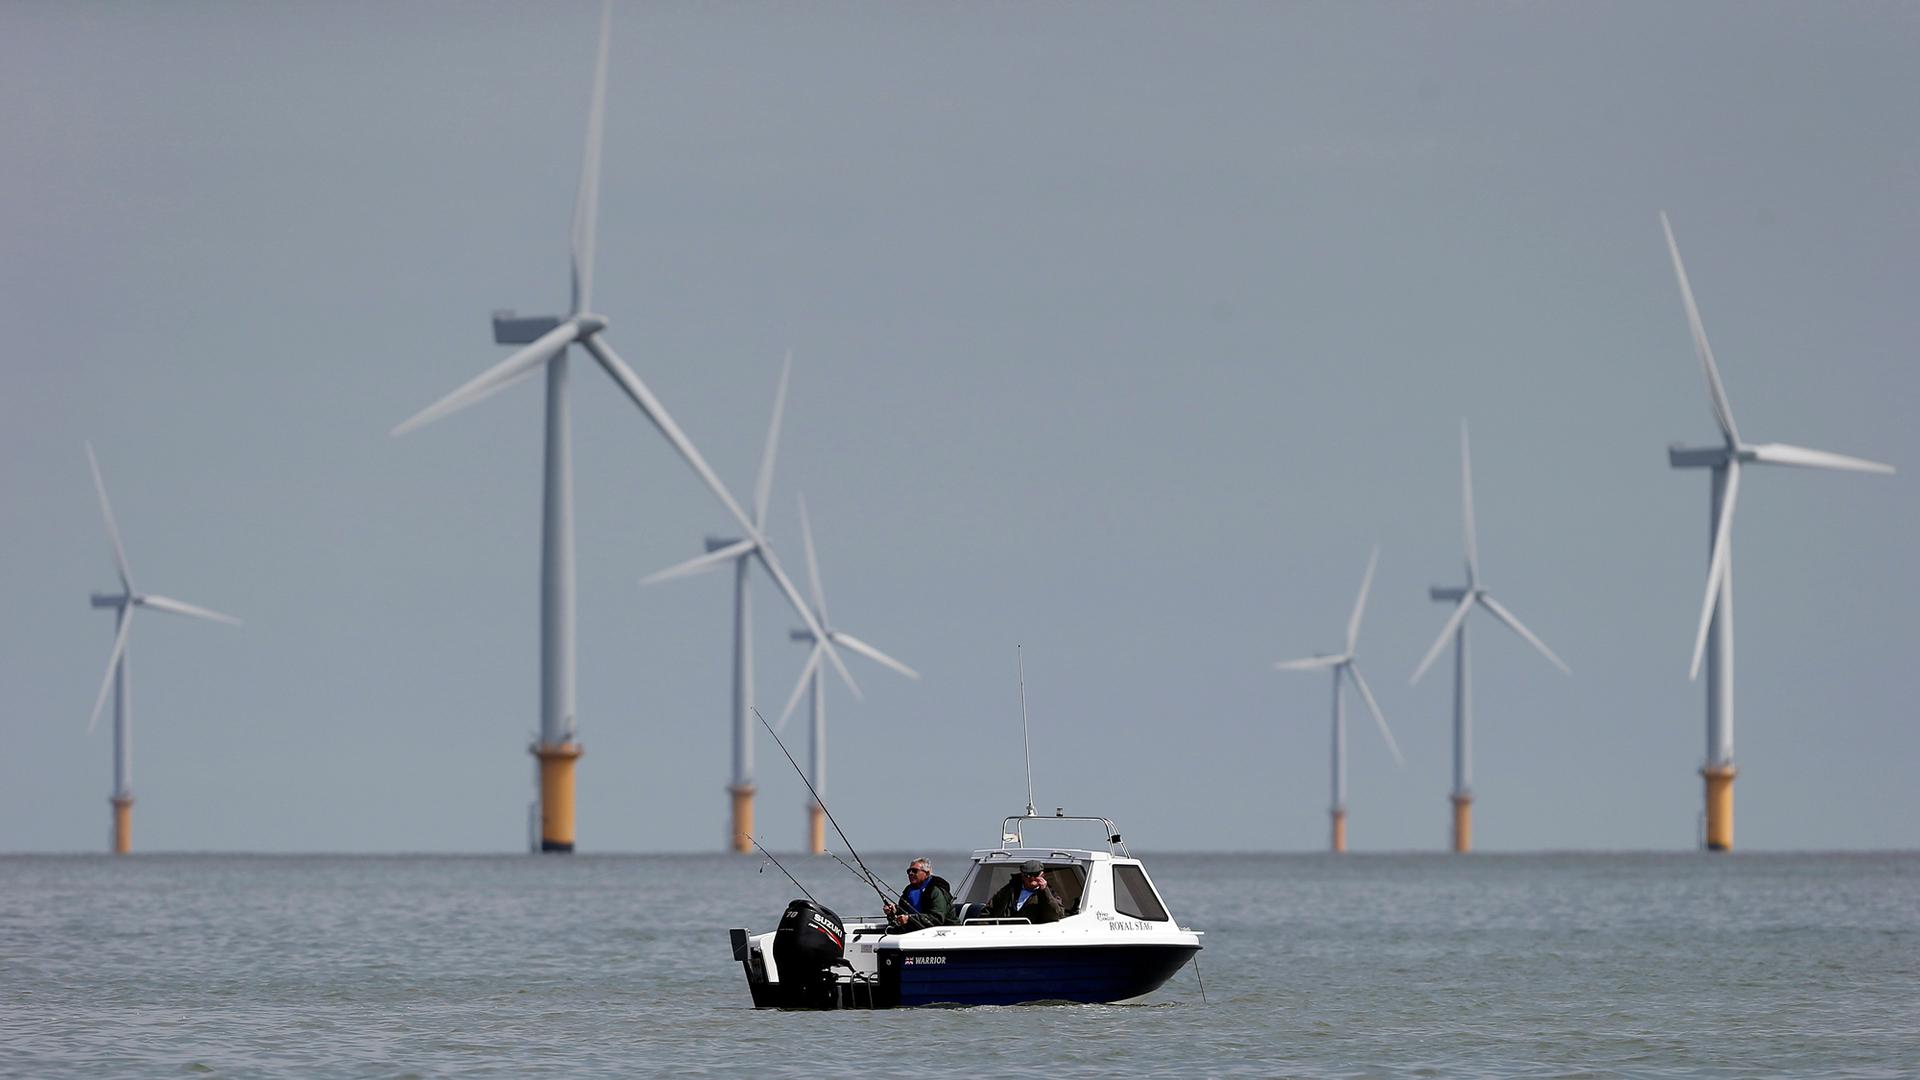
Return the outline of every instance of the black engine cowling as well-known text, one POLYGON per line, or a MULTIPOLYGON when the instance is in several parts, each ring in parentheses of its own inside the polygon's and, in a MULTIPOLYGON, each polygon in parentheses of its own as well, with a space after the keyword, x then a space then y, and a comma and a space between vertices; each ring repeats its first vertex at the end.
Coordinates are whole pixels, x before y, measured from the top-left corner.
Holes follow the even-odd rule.
POLYGON ((783 996, 791 1007, 831 1007, 835 996, 835 974, 831 967, 843 958, 845 937, 843 925, 834 912, 804 899, 796 899, 789 904, 781 918, 773 940, 773 955, 783 996))

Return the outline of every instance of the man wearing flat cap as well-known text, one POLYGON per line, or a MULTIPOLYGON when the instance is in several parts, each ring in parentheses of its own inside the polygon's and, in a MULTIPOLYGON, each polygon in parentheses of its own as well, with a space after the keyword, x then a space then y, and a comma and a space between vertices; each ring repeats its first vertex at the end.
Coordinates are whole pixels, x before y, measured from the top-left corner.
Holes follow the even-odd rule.
POLYGON ((1033 923, 1051 923, 1064 917, 1062 904, 1049 887, 1045 874, 1044 864, 1038 860, 1027 860, 1021 864, 1017 874, 992 897, 987 915, 998 918, 1022 917, 1033 923))

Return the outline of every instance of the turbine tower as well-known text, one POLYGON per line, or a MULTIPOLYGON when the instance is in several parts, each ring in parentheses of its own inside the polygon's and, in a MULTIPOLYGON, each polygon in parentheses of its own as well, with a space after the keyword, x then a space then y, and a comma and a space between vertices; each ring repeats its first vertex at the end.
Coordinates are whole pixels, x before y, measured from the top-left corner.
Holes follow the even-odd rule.
POLYGON ((1451 635, 1455 646, 1455 680, 1453 700, 1454 767, 1452 800, 1452 848, 1459 853, 1471 851, 1472 757, 1472 724, 1467 617, 1474 606, 1482 607, 1539 651, 1565 674, 1571 669, 1480 584, 1467 424, 1463 419, 1461 430, 1462 470, 1466 581, 1465 587, 1431 586, 1431 600, 1458 603, 1432 646, 1414 672, 1409 683, 1417 683, 1431 665, 1451 635))
POLYGON ((113 786, 110 802, 113 809, 112 851, 116 854, 128 854, 131 842, 131 807, 134 801, 131 784, 131 704, 126 652, 135 608, 146 608, 240 626, 238 618, 165 597, 137 591, 91 443, 86 448, 92 475, 115 558, 121 591, 116 594, 92 593, 90 606, 116 610, 116 632, 105 676, 95 699, 87 730, 91 736, 110 688, 114 697, 114 753, 113 786))
MULTIPOLYGON (((752 708, 754 704, 751 611, 748 584, 756 542, 752 539, 706 538, 707 553, 643 578, 642 586, 709 571, 726 562, 734 563, 734 637, 732 697, 732 778, 728 790, 732 801, 727 845, 734 853, 751 853, 754 833, 753 798, 756 790, 754 780, 752 708)), ((790 349, 782 368, 754 494, 753 522, 764 531, 778 440, 791 363, 790 349)))
MULTIPOLYGON (((803 545, 818 625, 790 631, 790 640, 807 642, 813 647, 776 725, 776 729, 782 729, 805 691, 810 694, 811 732, 808 773, 814 791, 823 799, 826 789, 826 709, 823 683, 820 674, 822 656, 832 656, 832 645, 838 645, 869 658, 910 678, 919 679, 918 672, 850 634, 831 628, 805 504, 803 496, 799 501, 803 545)), ((815 854, 825 853, 824 809, 819 801, 810 801, 808 807, 809 852, 815 854)))
POLYGON ((1661 221, 1697 353, 1704 373, 1712 409, 1723 438, 1722 445, 1710 447, 1669 446, 1670 467, 1711 469, 1710 550, 1706 590, 1691 661, 1690 679, 1697 679, 1704 655, 1707 669, 1706 702, 1707 754, 1700 772, 1705 784, 1706 846, 1711 851, 1731 850, 1733 839, 1733 662, 1730 533, 1743 465, 1751 462, 1834 470, 1890 474, 1896 470, 1891 465, 1785 444, 1751 444, 1741 441, 1667 215, 1661 211, 1661 221))
POLYGON ((1373 716, 1397 764, 1404 766, 1404 759, 1366 682, 1356 667, 1358 631, 1377 562, 1378 549, 1375 545, 1348 624, 1345 651, 1338 655, 1319 654, 1310 658, 1277 662, 1274 668, 1291 672, 1332 668, 1332 795, 1330 851, 1342 854, 1346 849, 1346 732, 1343 702, 1343 675, 1352 682, 1373 716))
MULTIPOLYGON (((541 851, 572 852, 575 841, 573 768, 583 749, 577 740, 575 710, 575 589, 570 422, 566 392, 569 348, 578 344, 600 365, 705 483, 756 546, 755 555, 809 629, 819 625, 759 531, 655 396, 612 348, 605 335, 607 319, 591 312, 595 240, 611 10, 610 2, 603 9, 584 156, 571 229, 571 313, 566 316, 519 317, 508 311, 493 315, 495 342, 524 347, 392 429, 396 437, 485 399, 544 368, 546 373, 545 462, 543 497, 541 639, 541 721, 539 738, 530 750, 539 761, 541 851)), ((827 655, 851 687, 852 678, 837 650, 829 648, 827 655)))

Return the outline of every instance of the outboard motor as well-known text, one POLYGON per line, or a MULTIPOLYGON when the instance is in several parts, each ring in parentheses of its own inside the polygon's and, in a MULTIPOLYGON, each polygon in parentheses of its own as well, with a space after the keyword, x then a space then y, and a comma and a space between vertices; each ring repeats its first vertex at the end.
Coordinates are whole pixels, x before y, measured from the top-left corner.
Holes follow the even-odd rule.
POLYGON ((834 912, 804 899, 795 899, 786 907, 773 938, 773 950, 784 1005, 791 1008, 833 1008, 839 1003, 833 966, 843 958, 845 937, 843 925, 834 912))

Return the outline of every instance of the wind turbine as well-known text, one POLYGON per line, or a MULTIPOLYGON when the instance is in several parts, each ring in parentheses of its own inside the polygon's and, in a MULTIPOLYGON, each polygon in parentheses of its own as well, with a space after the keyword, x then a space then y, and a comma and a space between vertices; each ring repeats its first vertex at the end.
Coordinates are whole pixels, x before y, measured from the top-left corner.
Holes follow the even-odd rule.
POLYGON ((1464 587, 1430 587, 1431 600, 1458 603, 1409 681, 1415 684, 1430 667, 1451 634, 1455 645, 1455 682, 1453 699, 1454 783, 1450 797, 1453 807, 1452 850, 1463 853, 1471 850, 1471 763, 1472 733, 1468 636, 1465 621, 1473 607, 1482 607, 1539 651, 1565 674, 1571 669, 1480 584, 1467 424, 1463 419, 1461 430, 1464 536, 1467 582, 1464 587))
POLYGON ((1342 677, 1349 679, 1370 710, 1397 764, 1404 765, 1402 755, 1366 682, 1356 667, 1357 641, 1360 623, 1376 565, 1379 548, 1375 545, 1348 624, 1345 651, 1336 655, 1319 654, 1310 658, 1277 662, 1274 666, 1277 670, 1294 671, 1332 669, 1333 683, 1332 708, 1332 791, 1330 851, 1337 853, 1346 851, 1346 738, 1342 677))
MULTIPOLYGON (((531 749, 541 768, 541 851, 568 852, 574 850, 574 766, 583 749, 576 740, 574 624, 575 598, 570 421, 566 394, 569 347, 580 345, 647 417, 722 503, 755 546, 754 553, 809 629, 819 625, 756 526, 649 389, 611 347, 604 333, 608 321, 591 309, 611 9, 604 4, 582 169, 571 229, 571 313, 566 316, 519 317, 511 312, 497 312, 492 319, 496 343, 524 346, 505 359, 392 429, 396 437, 483 400, 544 368, 547 377, 542 547, 541 661, 541 723, 539 739, 531 749)), ((829 648, 826 653, 849 686, 855 685, 837 650, 829 648)))
MULTIPOLYGON (((850 634, 831 628, 804 497, 799 500, 803 545, 817 619, 816 625, 790 631, 790 639, 811 644, 812 649, 775 727, 781 730, 797 705, 803 692, 809 693, 811 701, 811 734, 808 772, 814 792, 824 799, 826 780, 826 710, 823 684, 820 677, 822 656, 832 656, 832 645, 838 645, 869 658, 910 678, 920 678, 916 671, 850 634)), ((809 851, 814 854, 825 853, 824 810, 819 801, 809 801, 809 851)))
POLYGON ((1668 447, 1671 468, 1711 468, 1710 555, 1705 596, 1696 635, 1689 677, 1697 680, 1704 654, 1707 668, 1706 706, 1707 756, 1700 773, 1705 783, 1706 847, 1716 851, 1731 850, 1733 837, 1733 668, 1730 533, 1743 464, 1754 462, 1834 470, 1893 474, 1891 465, 1785 444, 1749 444, 1740 438, 1669 221, 1662 210, 1661 221, 1695 345, 1707 383, 1712 410, 1723 437, 1722 446, 1688 448, 1675 444, 1668 447))
MULTIPOLYGON (((730 560, 734 567, 734 636, 732 702, 732 779, 728 790, 732 801, 728 845, 735 853, 751 853, 754 832, 753 797, 755 793, 753 755, 753 691, 751 610, 748 586, 756 540, 707 537, 705 544, 707 553, 648 576, 641 583, 647 585, 709 571, 730 560)), ((778 440, 791 364, 790 349, 782 369, 754 493, 753 522, 757 528, 764 530, 778 440)))
POLYGON ((116 633, 106 672, 91 713, 87 730, 90 735, 96 725, 110 688, 114 697, 114 781, 110 802, 113 808, 113 853, 124 854, 130 852, 131 807, 134 801, 131 786, 131 709, 127 660, 127 647, 135 608, 146 608, 240 626, 240 619, 159 595, 141 593, 131 581, 131 571, 91 443, 85 447, 115 559, 121 590, 116 594, 92 593, 90 606, 116 610, 116 633))

